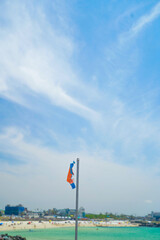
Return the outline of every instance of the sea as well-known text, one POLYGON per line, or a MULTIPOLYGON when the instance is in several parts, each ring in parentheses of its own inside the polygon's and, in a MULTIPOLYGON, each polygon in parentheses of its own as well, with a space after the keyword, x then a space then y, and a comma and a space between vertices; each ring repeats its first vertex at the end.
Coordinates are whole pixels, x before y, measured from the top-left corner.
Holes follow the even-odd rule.
MULTIPOLYGON (((160 228, 138 227, 84 227, 80 227, 78 233, 78 240, 153 240, 160 240, 160 228)), ((66 228, 41 229, 31 230, 33 229, 27 230, 18 230, 5 232, 12 236, 19 235, 26 237, 27 240, 74 240, 75 238, 75 229, 70 227, 66 228)), ((0 232, 1 235, 3 233, 1 232, 0 232)))

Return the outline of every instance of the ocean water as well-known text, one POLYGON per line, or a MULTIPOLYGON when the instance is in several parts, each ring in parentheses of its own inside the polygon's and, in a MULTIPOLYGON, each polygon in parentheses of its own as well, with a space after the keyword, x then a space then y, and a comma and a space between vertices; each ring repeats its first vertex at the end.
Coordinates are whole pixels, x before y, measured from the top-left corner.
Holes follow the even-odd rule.
MULTIPOLYGON (((160 240, 160 228, 146 228, 148 227, 141 228, 135 227, 137 228, 110 227, 106 228, 86 227, 82 227, 80 228, 79 229, 78 236, 78 240, 153 240, 160 240)), ((54 228, 52 229, 40 229, 34 230, 12 231, 4 232, 9 234, 10 235, 20 235, 24 237, 28 240, 60 240, 74 240, 74 228, 54 228)), ((1 231, 0 234, 2 233, 1 231)))

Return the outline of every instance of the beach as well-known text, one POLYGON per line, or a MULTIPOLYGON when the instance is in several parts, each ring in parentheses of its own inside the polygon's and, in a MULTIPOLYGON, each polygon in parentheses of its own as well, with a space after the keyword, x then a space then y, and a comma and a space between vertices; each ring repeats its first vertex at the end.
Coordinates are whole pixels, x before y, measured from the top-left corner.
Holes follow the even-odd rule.
MULTIPOLYGON (((2 222, 2 225, 0 225, 0 231, 7 231, 31 229, 45 229, 56 228, 69 227, 73 227, 75 226, 75 222, 74 220, 68 221, 53 221, 49 220, 51 221, 6 221, 2 222)), ((137 224, 131 224, 130 222, 124 221, 111 221, 107 222, 103 221, 79 221, 78 225, 80 226, 78 227, 136 227, 139 225, 137 224)))

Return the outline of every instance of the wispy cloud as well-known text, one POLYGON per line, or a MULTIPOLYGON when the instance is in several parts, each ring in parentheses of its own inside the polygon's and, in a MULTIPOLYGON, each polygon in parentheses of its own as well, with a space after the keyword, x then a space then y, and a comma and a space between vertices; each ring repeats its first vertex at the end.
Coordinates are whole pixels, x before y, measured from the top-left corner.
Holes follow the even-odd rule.
POLYGON ((152 9, 150 12, 151 13, 145 14, 138 19, 132 26, 128 31, 121 34, 119 40, 120 43, 123 44, 127 41, 130 40, 136 36, 137 36, 137 34, 141 32, 147 25, 151 23, 155 20, 160 16, 160 2, 158 2, 152 9))
MULTIPOLYGON (((53 207, 53 198, 55 207, 64 207, 64 193, 66 197, 66 207, 73 207, 73 197, 64 184, 69 163, 78 156, 81 160, 81 202, 89 211, 95 209, 104 211, 108 210, 130 212, 130 204, 137 202, 135 212, 148 211, 142 207, 146 199, 152 199, 155 207, 159 208, 159 193, 152 186, 159 187, 159 171, 160 137, 159 115, 156 122, 152 117, 148 117, 156 108, 153 103, 155 93, 154 88, 146 88, 146 81, 141 78, 146 68, 138 72, 138 65, 140 61, 140 55, 137 36, 142 30, 159 16, 159 2, 148 14, 142 9, 142 16, 137 21, 133 18, 125 25, 126 20, 130 14, 121 14, 120 21, 125 24, 114 35, 111 29, 106 33, 106 27, 98 28, 94 36, 98 35, 97 41, 91 44, 91 32, 84 31, 80 20, 76 20, 77 28, 81 28, 87 51, 82 58, 78 43, 71 24, 67 24, 68 20, 65 16, 66 9, 62 2, 56 1, 47 1, 47 5, 40 5, 44 2, 14 0, 3 1, 3 11, 0 11, 1 22, 0 37, 0 96, 10 101, 1 100, 0 111, 2 118, 0 130, 0 153, 1 169, 0 180, 2 185, 6 186, 2 192, 5 199, 10 199, 11 194, 16 192, 15 203, 26 200, 27 206, 37 206, 37 202, 43 207, 53 207), (89 65, 91 58, 86 57, 88 52, 92 52, 93 64, 89 65), (51 13, 46 9, 51 2, 54 6, 51 13), (85 66, 81 63, 85 56, 88 62, 85 66), (55 191, 58 182, 59 194, 55 197, 55 191), (82 64, 84 80, 80 75, 82 64), (102 40, 107 34, 108 42, 102 40), (146 186, 151 189, 149 195, 146 186), (97 208, 97 202, 102 209, 97 208), (105 44, 106 52, 102 49, 105 44), (92 75, 93 81, 88 80, 92 75), (91 70, 91 65, 96 67, 91 70), (94 123, 94 129, 90 123, 94 123), (78 50, 80 55, 76 56, 78 50)), ((98 14, 96 18, 105 21, 98 14)), ((146 204, 149 211, 152 204, 146 204)), ((112 0, 106 3, 111 4, 113 9, 112 0)), ((114 20, 108 16, 107 21, 114 20)))
MULTIPOLYGON (((12 204, 16 204, 18 201, 33 209, 34 207, 45 208, 45 206, 49 207, 53 207, 53 201, 56 208, 72 207, 74 197, 66 180, 66 177, 69 163, 78 156, 80 159, 80 186, 81 190, 80 205, 82 205, 89 211, 95 211, 94 208, 98 211, 106 211, 106 204, 107 206, 107 211, 112 211, 130 213, 137 211, 141 212, 141 208, 147 196, 147 190, 146 185, 149 186, 153 184, 158 187, 159 182, 159 178, 153 179, 151 172, 149 177, 145 176, 145 172, 132 167, 123 166, 117 163, 113 163, 112 155, 108 156, 107 161, 104 161, 98 153, 92 154, 85 152, 80 152, 64 154, 43 146, 40 142, 28 135, 29 133, 13 127, 9 127, 0 133, 0 149, 2 153, 10 152, 13 156, 21 161, 21 163, 14 166, 1 159, 0 180, 3 187, 0 193, 6 197, 4 199, 10 199, 10 194, 14 193, 15 198, 7 201, 12 204), (130 209, 130 203, 136 201, 139 206, 132 209, 130 209), (57 184, 59 189, 58 194, 54 194, 57 188, 57 184), (97 207, 97 202, 99 203, 99 207, 97 207), (64 193, 65 195, 65 204, 64 201, 64 193), (100 194, 101 199, 98 198, 100 194)), ((153 193, 153 200, 158 205, 159 193, 158 191, 153 193)))
MULTIPOLYGON (((108 103, 108 107, 104 114, 106 121, 106 134, 110 134, 110 139, 107 143, 109 147, 111 144, 118 154, 117 158, 119 162, 122 155, 122 162, 136 164, 143 164, 140 166, 145 166, 154 164, 160 160, 158 160, 159 150, 159 143, 160 141, 158 133, 159 129, 159 125, 155 124, 154 120, 151 116, 153 112, 158 107, 154 105, 154 98, 155 88, 147 88, 148 81, 152 82, 152 79, 143 79, 143 76, 139 77, 140 67, 142 70, 143 64, 141 61, 142 55, 142 48, 139 49, 139 43, 137 38, 135 38, 147 25, 155 20, 160 14, 160 2, 148 14, 143 11, 143 15, 130 26, 128 32, 120 28, 117 33, 117 38, 110 45, 106 47, 105 63, 106 63, 107 88, 109 88, 108 95, 104 100, 108 103), (150 152, 147 146, 150 145, 150 152), (151 151, 152 153, 152 162, 151 159, 151 151)), ((146 71, 143 68, 143 73, 146 71)), ((122 20, 126 21, 126 18, 122 20)))
POLYGON ((152 204, 152 200, 145 200, 145 203, 150 204, 152 204))
MULTIPOLYGON (((94 110, 87 106, 87 104, 81 99, 78 100, 71 92, 73 93, 73 87, 77 91, 82 88, 82 83, 74 70, 74 67, 72 63, 72 56, 74 52, 75 45, 72 36, 67 35, 60 25, 59 29, 55 25, 48 22, 47 18, 40 5, 35 7, 33 2, 29 8, 25 2, 17 2, 7 1, 3 10, 6 14, 3 18, 7 25, 1 28, 0 33, 0 43, 1 47, 0 50, 1 58, 0 62, 1 66, 0 71, 1 75, 0 86, 0 95, 24 105, 30 105, 28 99, 31 97, 42 96, 48 98, 51 103, 81 116, 91 121, 99 118, 99 114, 94 110), (36 19, 32 14, 32 6, 36 11, 36 19)), ((31 105, 35 105, 33 101, 31 105)))
POLYGON ((138 33, 139 32, 148 24, 152 22, 158 17, 160 16, 160 2, 158 3, 157 3, 153 9, 152 9, 150 13, 143 16, 138 20, 136 24, 132 27, 130 31, 133 35, 138 33))

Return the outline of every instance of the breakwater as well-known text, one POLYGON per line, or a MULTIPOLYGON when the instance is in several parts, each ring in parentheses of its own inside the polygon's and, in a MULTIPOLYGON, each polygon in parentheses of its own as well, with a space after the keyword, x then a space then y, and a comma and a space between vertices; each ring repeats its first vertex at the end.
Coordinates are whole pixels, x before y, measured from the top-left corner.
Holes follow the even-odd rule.
POLYGON ((160 228, 160 223, 150 222, 142 222, 144 223, 140 223, 139 226, 140 227, 156 227, 160 228))
POLYGON ((26 238, 19 236, 11 236, 7 234, 1 234, 0 236, 0 240, 26 240, 26 238))

